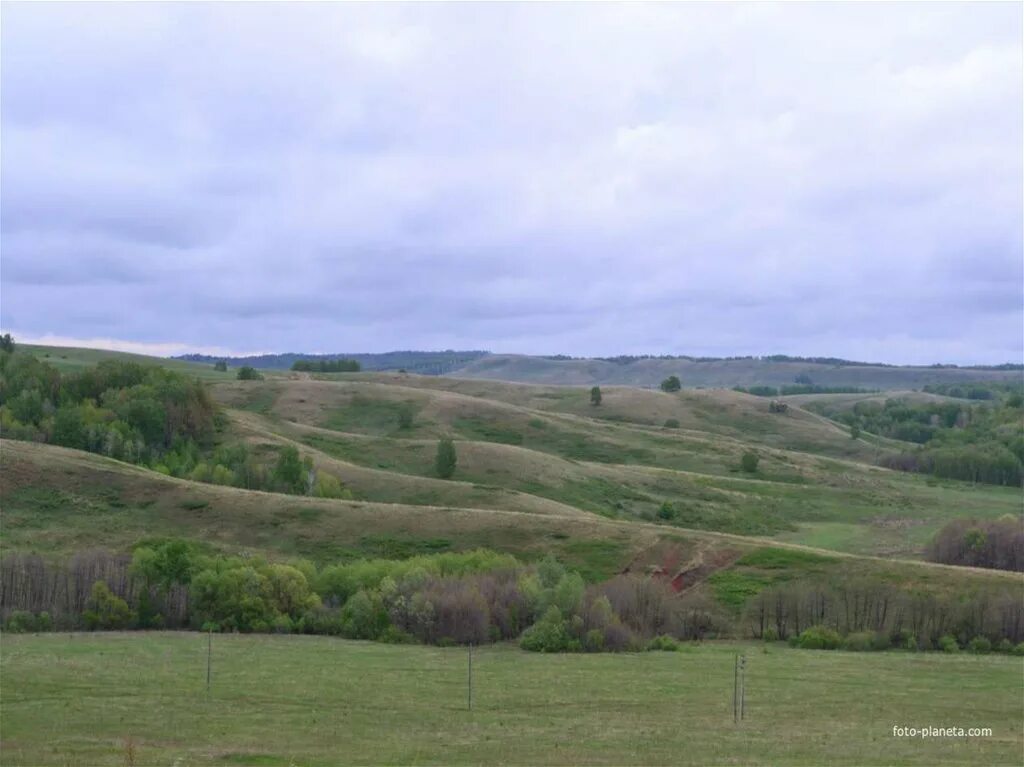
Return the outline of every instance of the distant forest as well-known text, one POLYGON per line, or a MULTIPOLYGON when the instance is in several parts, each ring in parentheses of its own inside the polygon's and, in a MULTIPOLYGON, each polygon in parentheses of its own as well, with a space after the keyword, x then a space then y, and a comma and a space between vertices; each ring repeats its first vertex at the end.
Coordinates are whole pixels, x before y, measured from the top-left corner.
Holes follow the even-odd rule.
POLYGON ((416 351, 398 351, 375 354, 368 353, 360 354, 345 353, 329 354, 282 353, 240 357, 220 357, 197 354, 183 355, 175 358, 188 361, 213 364, 222 360, 233 366, 249 366, 259 369, 300 370, 306 369, 302 363, 311 362, 311 369, 321 362, 330 362, 339 359, 354 360, 362 371, 376 371, 403 370, 423 375, 441 375, 455 370, 475 360, 488 355, 486 351, 462 351, 447 350, 430 352, 416 351), (300 368, 294 367, 298 361, 300 368))
MULTIPOLYGON (((403 371, 424 375, 441 375, 458 370, 481 358, 492 356, 491 352, 480 350, 458 351, 454 350, 434 351, 416 351, 406 350, 381 353, 342 353, 324 354, 288 353, 230 357, 220 357, 198 354, 181 355, 174 359, 211 364, 222 361, 232 366, 249 366, 259 369, 292 370, 296 362, 316 362, 349 359, 358 362, 362 371, 403 371)), ((782 355, 710 357, 680 355, 620 355, 608 357, 579 357, 557 354, 553 355, 535 355, 534 359, 556 361, 593 360, 624 366, 645 360, 683 361, 698 363, 708 363, 741 361, 814 364, 836 367, 889 368, 910 368, 926 370, 959 370, 1024 371, 1024 365, 1008 363, 997 365, 960 366, 953 364, 939 364, 915 366, 849 360, 832 357, 806 357, 782 355)))

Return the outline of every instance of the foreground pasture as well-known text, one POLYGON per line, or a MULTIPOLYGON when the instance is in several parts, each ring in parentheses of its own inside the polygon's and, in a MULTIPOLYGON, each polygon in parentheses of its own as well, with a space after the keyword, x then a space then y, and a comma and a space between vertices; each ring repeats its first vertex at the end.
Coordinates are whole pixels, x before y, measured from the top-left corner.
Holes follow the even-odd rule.
POLYGON ((537 656, 508 645, 475 649, 473 708, 467 711, 467 649, 385 645, 314 637, 212 636, 212 690, 206 694, 207 635, 169 633, 3 636, 0 761, 4 765, 321 765, 354 764, 672 764, 1019 765, 1024 745, 1021 659, 1002 656, 819 652, 753 644, 717 643, 688 646, 680 653, 537 656), (893 727, 987 727, 993 735, 975 738, 894 738, 893 727), (738 651, 747 654, 746 720, 733 724, 733 659, 738 651))

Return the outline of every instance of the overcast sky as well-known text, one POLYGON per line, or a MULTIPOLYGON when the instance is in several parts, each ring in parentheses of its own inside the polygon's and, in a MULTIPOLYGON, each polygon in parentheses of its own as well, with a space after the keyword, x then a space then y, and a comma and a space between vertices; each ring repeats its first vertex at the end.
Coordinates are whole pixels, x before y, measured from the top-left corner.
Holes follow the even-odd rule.
POLYGON ((452 348, 547 354, 677 353, 707 355, 787 353, 915 363, 1021 361, 1024 329, 1022 230, 1022 4, 349 5, 331 4, 4 4, 2 23, 2 327, 18 336, 156 352, 361 351, 452 348))

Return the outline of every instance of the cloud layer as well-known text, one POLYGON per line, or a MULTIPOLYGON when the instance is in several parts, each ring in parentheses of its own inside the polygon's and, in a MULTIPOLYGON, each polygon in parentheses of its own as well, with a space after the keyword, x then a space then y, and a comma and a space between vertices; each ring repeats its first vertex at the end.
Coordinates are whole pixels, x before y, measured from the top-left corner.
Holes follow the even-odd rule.
POLYGON ((417 4, 9 4, 2 29, 2 325, 22 335, 117 339, 169 348, 214 347, 238 350, 356 351, 454 347, 542 353, 816 354, 910 362, 1020 362, 1024 340, 1022 213, 1022 10, 1018 4, 628 4, 417 4))

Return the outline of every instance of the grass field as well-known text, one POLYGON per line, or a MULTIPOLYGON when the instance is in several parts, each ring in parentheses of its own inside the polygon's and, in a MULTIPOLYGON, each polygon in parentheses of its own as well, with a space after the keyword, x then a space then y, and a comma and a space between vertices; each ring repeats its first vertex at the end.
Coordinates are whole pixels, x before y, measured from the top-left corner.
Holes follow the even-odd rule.
POLYGON ((923 765, 1020 765, 1024 739, 1020 683, 1024 660, 1003 656, 946 656, 935 654, 821 652, 724 643, 687 646, 683 652, 612 655, 537 655, 506 645, 474 650, 473 711, 467 711, 467 649, 395 646, 313 637, 213 636, 212 691, 205 693, 206 636, 188 633, 140 634, 4 636, 3 648, 2 760, 5 765, 124 765, 130 744, 136 765, 181 765, 498 764, 513 765, 632 764, 923 765), (991 737, 922 739, 893 737, 892 726, 991 727, 991 737), (733 661, 736 651, 747 654, 746 719, 737 726, 732 721, 733 661))

